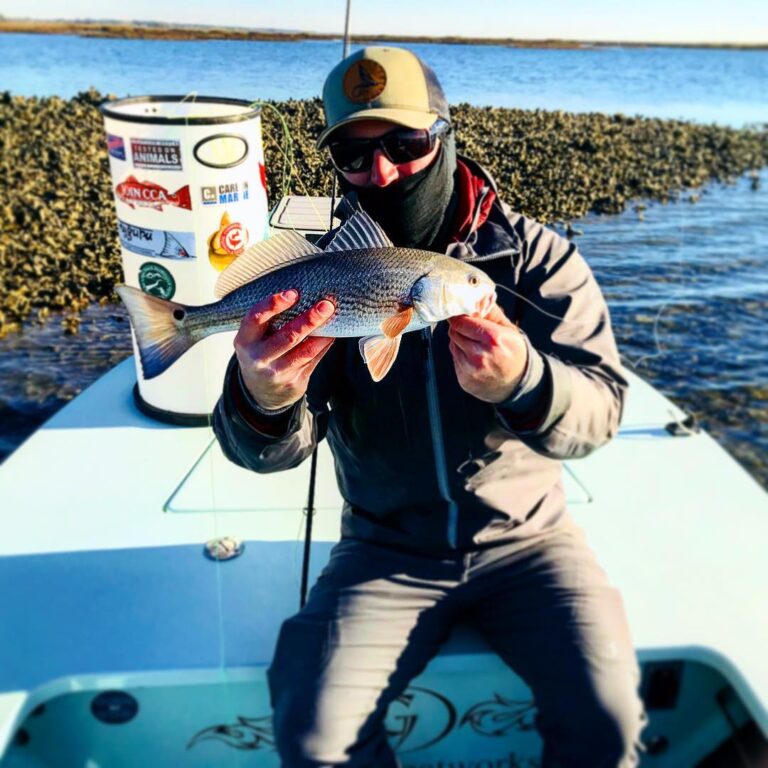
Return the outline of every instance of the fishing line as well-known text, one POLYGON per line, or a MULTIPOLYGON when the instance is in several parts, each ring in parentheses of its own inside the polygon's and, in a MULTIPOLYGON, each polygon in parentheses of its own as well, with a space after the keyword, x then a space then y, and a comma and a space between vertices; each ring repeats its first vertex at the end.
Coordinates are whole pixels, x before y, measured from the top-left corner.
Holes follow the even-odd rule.
MULTIPOLYGON (((294 541, 294 548, 291 563, 291 578, 295 586, 299 587, 300 603, 303 607, 306 589, 306 567, 308 562, 307 537, 311 532, 313 513, 314 485, 317 457, 316 447, 311 456, 310 491, 307 506, 303 507, 298 529, 294 541), (302 528, 305 528, 303 563, 302 573, 299 579, 297 572, 297 559, 299 546, 302 542, 302 528)), ((291 190, 291 181, 295 169, 293 139, 288 123, 279 109, 269 102, 253 101, 250 106, 265 107, 272 110, 279 120, 282 129, 285 145, 284 149, 277 143, 277 147, 284 159, 281 181, 280 199, 287 197, 291 190)), ((325 220, 317 206, 316 199, 309 191, 303 181, 301 175, 297 173, 296 178, 301 186, 320 225, 319 229, 327 231, 325 220)), ((289 206, 286 205, 285 214, 289 227, 294 232, 298 231, 289 206)), ((330 213, 331 223, 333 219, 333 209, 330 213)))
MULTIPOLYGON (((217 623, 219 655, 219 681, 222 686, 226 713, 236 716, 233 694, 231 687, 232 681, 229 675, 226 654, 226 636, 224 624, 222 561, 217 558, 213 563, 215 571, 216 589, 217 623)), ((214 459, 215 438, 207 448, 209 468, 209 487, 211 496, 212 518, 212 540, 217 542, 221 541, 219 509, 216 489, 214 459)), ((203 383, 205 403, 213 402, 211 389, 212 373, 207 354, 203 354, 203 383)), ((197 170, 193 162, 189 167, 191 185, 195 190, 198 186, 195 176, 197 170)), ((182 99, 180 103, 196 103, 197 91, 191 91, 182 99)), ((206 415, 207 429, 212 430, 213 414, 209 411, 206 415)), ((190 113, 184 115, 185 130, 189 132, 189 123, 190 113)), ((236 755, 236 764, 241 765, 240 755, 236 755)))
MULTIPOLYGON (((273 104, 267 101, 252 101, 250 106, 270 109, 277 117, 283 133, 285 148, 276 142, 277 149, 283 157, 283 166, 281 175, 280 200, 290 195, 291 179, 295 176, 305 195, 320 225, 318 228, 324 231, 328 231, 329 227, 316 202, 317 198, 311 194, 299 173, 293 173, 298 169, 295 162, 294 141, 290 128, 282 112, 273 104)), ((288 220, 288 224, 293 231, 299 231, 292 221, 292 215, 289 208, 286 208, 285 214, 288 220)), ((331 210, 331 222, 333 213, 331 210)))
MULTIPOLYGON (((621 357, 630 363, 633 368, 637 368, 643 361, 660 357, 667 351, 663 349, 658 332, 658 322, 664 309, 673 304, 672 299, 668 299, 660 308, 654 321, 653 332, 653 336, 656 349, 654 353, 644 355, 634 360, 625 354, 621 354, 621 357)), ((527 303, 539 312, 546 316, 568 325, 594 325, 594 319, 580 321, 571 319, 551 313, 539 306, 533 301, 522 294, 502 284, 495 283, 496 288, 506 291, 527 303)))
POLYGON ((280 199, 288 195, 294 162, 293 138, 286 120, 280 110, 272 103, 266 101, 254 100, 249 105, 250 108, 270 109, 274 112, 281 126, 283 133, 284 147, 282 147, 276 142, 277 148, 283 157, 283 166, 281 174, 281 180, 280 199))
MULTIPOLYGON (((690 300, 682 302, 678 300, 683 292, 683 283, 690 284, 695 283, 691 264, 683 259, 679 262, 681 267, 681 274, 677 282, 677 287, 673 294, 660 305, 653 320, 652 334, 655 347, 655 352, 640 356, 635 361, 626 356, 626 358, 636 370, 645 361, 660 358, 669 351, 662 348, 659 327, 662 314, 670 306, 685 306, 691 304, 690 300)), ((687 216, 689 209, 684 207, 678 209, 682 215, 678 225, 679 245, 683 246, 688 236, 686 230, 686 226, 681 220, 687 216)), ((672 419, 685 434, 696 434, 696 430, 687 428, 683 420, 669 410, 672 419)), ((697 422, 700 418, 702 411, 696 411, 686 408, 685 412, 697 422)))

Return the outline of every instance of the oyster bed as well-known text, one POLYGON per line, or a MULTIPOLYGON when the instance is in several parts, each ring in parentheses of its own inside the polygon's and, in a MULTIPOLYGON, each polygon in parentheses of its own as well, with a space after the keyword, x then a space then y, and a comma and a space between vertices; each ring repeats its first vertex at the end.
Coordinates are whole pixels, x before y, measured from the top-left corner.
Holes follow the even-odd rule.
MULTIPOLYGON (((77 331, 81 311, 93 302, 117 301, 113 286, 121 280, 121 261, 103 125, 98 106, 105 98, 93 89, 74 98, 29 98, 0 93, 0 337, 20 328, 23 320, 44 321, 54 309, 64 312, 60 320, 68 332, 77 331)), ((634 200, 667 200, 713 179, 728 180, 768 163, 768 131, 743 130, 666 120, 603 115, 472 107, 461 103, 452 108, 459 150, 484 164, 496 178, 503 198, 515 209, 544 222, 569 222, 590 212, 618 213, 634 200)), ((274 203, 283 188, 298 194, 329 194, 332 175, 326 155, 315 150, 314 141, 323 123, 321 103, 317 100, 273 102, 275 109, 264 109, 264 138, 270 203, 274 203), (290 131, 293 158, 287 175, 283 173, 286 143, 276 111, 282 115, 290 131)))

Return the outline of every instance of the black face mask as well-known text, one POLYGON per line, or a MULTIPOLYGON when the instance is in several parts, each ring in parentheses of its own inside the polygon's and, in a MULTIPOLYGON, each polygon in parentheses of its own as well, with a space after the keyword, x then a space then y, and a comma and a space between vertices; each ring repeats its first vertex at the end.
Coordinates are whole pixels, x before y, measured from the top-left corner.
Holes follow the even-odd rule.
POLYGON ((363 210, 379 223, 396 246, 412 248, 422 248, 442 252, 446 249, 456 205, 455 185, 456 157, 454 136, 452 131, 441 138, 441 147, 434 161, 426 168, 394 184, 384 187, 354 187, 339 173, 340 188, 346 193, 355 192, 363 210))

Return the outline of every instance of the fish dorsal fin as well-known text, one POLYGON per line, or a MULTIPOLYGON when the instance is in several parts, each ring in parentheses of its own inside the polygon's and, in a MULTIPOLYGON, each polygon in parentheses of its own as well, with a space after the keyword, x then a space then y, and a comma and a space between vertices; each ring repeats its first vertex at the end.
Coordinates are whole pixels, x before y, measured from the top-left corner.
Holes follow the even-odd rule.
POLYGON ((374 335, 361 338, 358 343, 360 352, 374 382, 380 381, 389 371, 396 359, 402 336, 398 335, 392 338, 382 335, 374 335))
POLYGON ((391 241, 381 227, 364 211, 359 210, 344 222, 325 249, 326 252, 380 248, 389 248, 394 247, 391 241))
POLYGON ((217 280, 214 291, 217 298, 221 298, 254 279, 274 269, 294 262, 316 257, 322 251, 295 231, 285 231, 249 247, 224 270, 217 280))

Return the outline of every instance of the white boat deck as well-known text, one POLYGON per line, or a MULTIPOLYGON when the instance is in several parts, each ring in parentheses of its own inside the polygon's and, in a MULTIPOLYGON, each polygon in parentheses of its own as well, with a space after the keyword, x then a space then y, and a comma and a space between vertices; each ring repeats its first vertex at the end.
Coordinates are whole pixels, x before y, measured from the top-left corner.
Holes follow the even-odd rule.
MULTIPOLYGON (((309 462, 289 472, 260 476, 231 465, 222 455, 209 428, 172 427, 149 420, 133 404, 134 362, 124 361, 56 415, 8 459, 0 471, 0 610, 4 619, 0 627, 0 751, 20 711, 29 707, 35 689, 74 676, 150 671, 254 667, 268 663, 280 621, 297 609, 309 462), (225 534, 247 542, 243 556, 217 565, 203 556, 203 542, 225 534)), ((720 671, 732 685, 763 732, 768 735, 768 623, 764 594, 768 583, 768 494, 706 434, 674 437, 663 427, 684 414, 633 374, 621 433, 611 444, 585 459, 566 463, 566 488, 574 517, 583 526, 607 573, 624 597, 636 646, 643 658, 682 658, 701 662, 720 671)), ((319 455, 311 573, 315 576, 338 537, 340 505, 330 454, 324 443, 319 455)))

